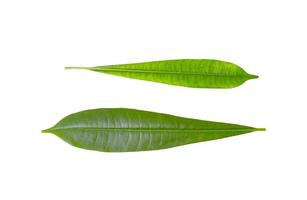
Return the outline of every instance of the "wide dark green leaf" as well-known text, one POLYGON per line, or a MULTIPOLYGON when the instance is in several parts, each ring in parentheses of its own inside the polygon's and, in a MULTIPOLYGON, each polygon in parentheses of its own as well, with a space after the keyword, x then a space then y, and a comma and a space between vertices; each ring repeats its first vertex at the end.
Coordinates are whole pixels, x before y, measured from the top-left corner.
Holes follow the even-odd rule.
POLYGON ((109 152, 120 152, 141 151, 162 149, 199 142, 218 139, 242 134, 254 131, 266 130, 265 129, 239 125, 185 118, 164 114, 138 110, 122 108, 101 108, 103 109, 88 110, 72 114, 64 118, 53 127, 42 131, 52 133, 74 146, 86 149, 109 152))
POLYGON ((201 59, 182 59, 180 60, 170 60, 138 63, 115 65, 92 67, 66 67, 66 69, 86 69, 98 72, 131 78, 144 80, 168 84, 197 88, 231 88, 239 86, 247 80, 257 78, 258 76, 249 74, 237 65, 227 62, 217 60, 201 59))

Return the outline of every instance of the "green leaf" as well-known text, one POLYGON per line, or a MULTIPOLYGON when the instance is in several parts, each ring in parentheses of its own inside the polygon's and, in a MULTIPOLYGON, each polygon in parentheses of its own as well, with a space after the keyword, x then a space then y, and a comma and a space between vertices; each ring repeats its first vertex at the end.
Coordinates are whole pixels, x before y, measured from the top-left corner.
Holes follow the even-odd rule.
POLYGON ((115 65, 92 67, 66 67, 66 69, 85 69, 98 72, 131 78, 144 80, 174 85, 197 88, 231 88, 236 87, 242 84, 246 81, 250 79, 258 78, 258 76, 249 74, 237 65, 227 62, 217 60, 201 59, 182 59, 180 60, 172 60, 138 63, 115 65))
POLYGON ((74 146, 86 149, 109 152, 122 152, 141 151, 162 149, 199 142, 218 139, 242 134, 255 131, 266 130, 263 128, 256 128, 240 125, 206 121, 179 117, 166 114, 130 109, 121 108, 104 108, 100 109, 88 110, 69 115, 64 118, 53 127, 42 131, 45 133, 53 133, 65 141, 74 146))

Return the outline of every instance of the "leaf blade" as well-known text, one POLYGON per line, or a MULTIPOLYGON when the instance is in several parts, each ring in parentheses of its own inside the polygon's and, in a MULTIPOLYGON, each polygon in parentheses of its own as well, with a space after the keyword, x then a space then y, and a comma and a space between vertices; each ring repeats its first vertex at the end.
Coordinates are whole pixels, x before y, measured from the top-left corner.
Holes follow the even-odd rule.
POLYGON ((102 109, 88 110, 70 115, 64 118, 53 127, 41 132, 51 132, 70 144, 74 146, 86 149, 109 152, 119 152, 142 151, 163 149, 199 142, 223 138, 260 130, 265 130, 246 126, 216 122, 206 121, 194 119, 179 117, 171 115, 151 112, 124 108, 106 108, 102 109))
POLYGON ((242 84, 248 80, 258 78, 258 76, 249 74, 240 67, 232 63, 210 59, 181 59, 179 60, 168 60, 137 63, 91 67, 66 67, 66 69, 85 69, 97 72, 129 78, 137 79, 173 85, 196 88, 233 88, 242 84))

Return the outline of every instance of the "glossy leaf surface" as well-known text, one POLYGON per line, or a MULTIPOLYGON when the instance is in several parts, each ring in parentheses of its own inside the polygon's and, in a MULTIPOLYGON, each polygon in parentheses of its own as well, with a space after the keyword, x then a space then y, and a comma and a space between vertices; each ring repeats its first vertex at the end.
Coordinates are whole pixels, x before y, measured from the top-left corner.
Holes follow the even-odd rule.
POLYGON ((87 69, 93 71, 109 74, 125 77, 162 83, 196 88, 231 88, 236 87, 242 84, 247 80, 257 78, 258 76, 249 74, 237 65, 227 62, 217 60, 201 59, 182 59, 180 60, 169 60, 127 64, 92 67, 66 67, 66 69, 87 69))
POLYGON ((171 115, 138 110, 121 108, 104 108, 102 109, 88 110, 72 114, 64 118, 51 128, 43 131, 52 133, 74 146, 86 149, 109 152, 120 152, 141 151, 162 149, 199 142, 218 139, 242 134, 263 129, 239 125, 185 118, 171 115))

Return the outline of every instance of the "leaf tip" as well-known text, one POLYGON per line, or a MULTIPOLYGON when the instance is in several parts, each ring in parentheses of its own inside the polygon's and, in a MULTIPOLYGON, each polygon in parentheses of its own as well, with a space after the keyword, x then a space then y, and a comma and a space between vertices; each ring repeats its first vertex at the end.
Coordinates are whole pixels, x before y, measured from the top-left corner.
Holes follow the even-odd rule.
POLYGON ((258 75, 254 75, 250 74, 250 79, 256 79, 260 77, 258 75))
POLYGON ((256 131, 266 131, 266 128, 256 128, 256 131))

